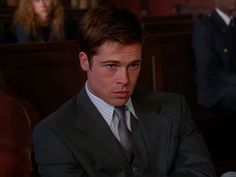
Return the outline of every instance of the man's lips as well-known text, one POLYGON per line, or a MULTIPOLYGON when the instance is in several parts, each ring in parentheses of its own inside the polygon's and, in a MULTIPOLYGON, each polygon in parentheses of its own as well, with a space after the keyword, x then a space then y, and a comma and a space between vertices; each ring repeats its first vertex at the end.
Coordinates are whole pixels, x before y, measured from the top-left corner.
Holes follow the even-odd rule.
POLYGON ((129 93, 131 92, 127 91, 116 91, 114 92, 113 92, 115 96, 121 98, 125 98, 129 97, 129 93))

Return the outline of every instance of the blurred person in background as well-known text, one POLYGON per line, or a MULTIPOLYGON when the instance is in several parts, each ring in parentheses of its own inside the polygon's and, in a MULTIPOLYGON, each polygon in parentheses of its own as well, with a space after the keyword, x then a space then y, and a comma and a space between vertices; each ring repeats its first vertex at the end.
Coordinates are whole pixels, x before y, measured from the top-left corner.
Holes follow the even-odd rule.
POLYGON ((15 34, 18 42, 44 41, 52 41, 59 40, 64 38, 64 14, 62 6, 60 0, 21 0, 17 9, 15 13, 14 19, 15 27, 15 34))
POLYGON ((236 31, 235 20, 232 14, 236 7, 236 0, 215 0, 215 9, 208 15, 201 17, 196 23, 193 33, 193 46, 195 55, 196 69, 196 79, 198 87, 198 103, 208 108, 213 108, 236 112, 236 41, 236 31))

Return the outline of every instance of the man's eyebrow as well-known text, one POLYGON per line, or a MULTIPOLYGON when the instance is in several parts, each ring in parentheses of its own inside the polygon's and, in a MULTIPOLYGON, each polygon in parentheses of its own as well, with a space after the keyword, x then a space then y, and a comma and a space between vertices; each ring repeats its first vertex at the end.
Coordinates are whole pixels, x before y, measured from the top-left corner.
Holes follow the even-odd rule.
POLYGON ((104 61, 100 62, 102 63, 121 63, 119 61, 115 60, 106 60, 104 61))
MULTIPOLYGON (((101 63, 106 64, 107 63, 111 63, 118 64, 121 62, 118 60, 104 60, 106 61, 101 61, 101 63)), ((141 63, 142 61, 142 59, 137 59, 130 62, 131 63, 141 63)))
POLYGON ((130 64, 135 64, 143 62, 142 61, 142 59, 136 59, 138 60, 134 60, 129 63, 130 64))

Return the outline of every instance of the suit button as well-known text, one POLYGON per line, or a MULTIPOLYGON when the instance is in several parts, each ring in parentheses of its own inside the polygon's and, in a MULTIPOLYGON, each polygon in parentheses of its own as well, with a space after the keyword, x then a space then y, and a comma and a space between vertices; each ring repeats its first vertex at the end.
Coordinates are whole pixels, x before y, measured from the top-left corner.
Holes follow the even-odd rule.
POLYGON ((134 175, 139 175, 143 172, 142 171, 138 166, 134 166, 132 169, 134 175))
POLYGON ((224 53, 228 53, 228 49, 225 48, 224 51, 224 53))

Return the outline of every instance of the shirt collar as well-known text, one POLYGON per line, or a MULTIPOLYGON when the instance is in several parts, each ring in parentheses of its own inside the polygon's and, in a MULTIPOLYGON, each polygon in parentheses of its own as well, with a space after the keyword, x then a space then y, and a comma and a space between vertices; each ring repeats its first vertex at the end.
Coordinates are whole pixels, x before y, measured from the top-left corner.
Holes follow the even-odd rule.
POLYGON ((131 98, 129 98, 129 99, 126 104, 125 104, 129 111, 133 114, 136 119, 137 117, 134 109, 131 98))
POLYGON ((231 16, 226 15, 225 13, 220 10, 221 9, 216 8, 216 11, 222 19, 223 19, 227 26, 229 25, 231 20, 233 17, 231 16))
MULTIPOLYGON (((88 88, 87 82, 86 81, 85 88, 85 89, 90 99, 101 114, 102 116, 108 124, 109 125, 111 125, 112 119, 113 118, 114 106, 107 103, 103 100, 92 93, 90 91, 88 88)), ((137 118, 132 102, 131 98, 129 98, 126 104, 125 103, 127 109, 137 118)))

